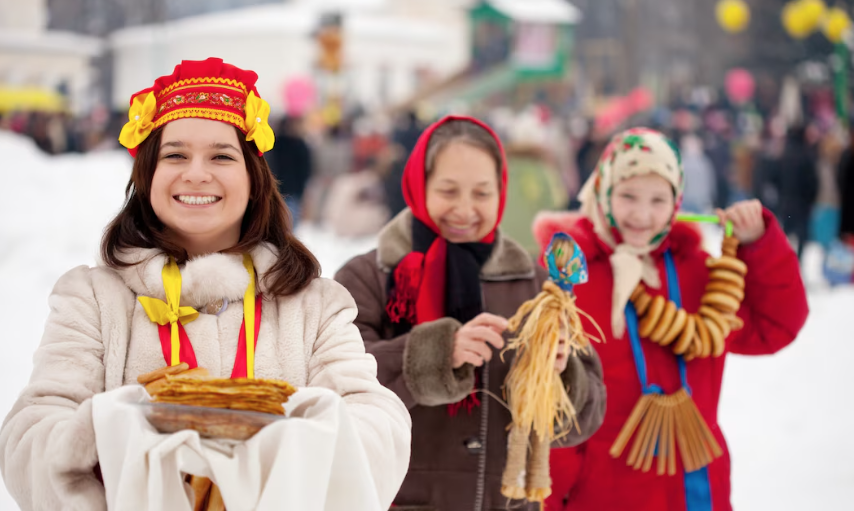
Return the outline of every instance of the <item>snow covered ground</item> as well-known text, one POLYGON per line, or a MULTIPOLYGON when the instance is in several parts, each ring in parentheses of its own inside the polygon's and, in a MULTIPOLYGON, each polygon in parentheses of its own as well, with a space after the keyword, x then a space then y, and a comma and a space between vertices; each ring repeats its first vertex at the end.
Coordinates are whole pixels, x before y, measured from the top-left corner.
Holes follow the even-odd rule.
MULTIPOLYGON (((729 357, 719 418, 730 445, 733 461, 733 503, 736 510, 815 510, 830 511, 854 509, 854 409, 848 407, 854 387, 854 338, 849 317, 854 313, 854 287, 829 290, 820 278, 820 251, 811 246, 805 261, 805 274, 810 290, 811 315, 797 342, 774 357, 729 357)), ((119 151, 81 156, 48 157, 41 154, 28 140, 0 131, 0 309, 0 324, 5 325, 0 342, 0 416, 5 416, 28 379, 32 366, 32 355, 39 342, 48 311, 47 298, 58 277, 76 265, 95 263, 102 229, 121 206, 131 162, 127 154, 119 151)), ((301 226, 297 234, 321 260, 324 276, 329 277, 353 255, 372 249, 374 239, 344 240, 321 229, 301 226)), ((15 511, 18 507, 0 484, 0 511, 15 511)))

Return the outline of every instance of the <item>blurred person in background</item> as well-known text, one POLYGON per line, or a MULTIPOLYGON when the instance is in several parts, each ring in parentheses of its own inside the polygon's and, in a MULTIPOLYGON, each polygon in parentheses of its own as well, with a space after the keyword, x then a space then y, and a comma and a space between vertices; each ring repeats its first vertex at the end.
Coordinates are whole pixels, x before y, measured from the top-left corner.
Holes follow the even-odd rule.
POLYGON ((815 157, 807 142, 807 130, 805 124, 798 124, 789 127, 786 136, 786 143, 780 163, 780 202, 779 215, 784 230, 787 235, 796 237, 794 242, 799 259, 802 255, 804 247, 808 239, 810 216, 817 197, 819 185, 815 157))
POLYGON ((377 234, 390 217, 385 202, 382 178, 373 167, 355 172, 348 173, 335 178, 330 187, 323 211, 324 222, 337 236, 350 238, 367 236, 377 234))
POLYGON ((13 112, 10 117, 10 121, 9 125, 11 130, 16 133, 23 134, 29 134, 29 127, 32 121, 32 115, 28 112, 19 111, 17 112, 13 112))
POLYGON ((683 167, 685 174, 685 186, 683 198, 682 209, 688 212, 697 213, 709 213, 713 211, 716 197, 716 176, 711 162, 704 152, 702 140, 694 133, 682 136, 680 147, 683 167))
POLYGON ((27 127, 27 133, 35 143, 37 147, 47 154, 53 154, 53 144, 50 135, 47 115, 39 112, 34 114, 30 119, 29 125, 27 127))
POLYGON ((716 185, 715 208, 724 208, 729 205, 730 181, 732 158, 730 143, 731 129, 729 121, 723 109, 712 109, 706 113, 705 119, 706 129, 703 134, 704 148, 707 156, 712 164, 715 174, 716 185))
POLYGON ((304 192, 301 204, 301 217, 303 221, 324 222, 323 214, 330 189, 334 179, 353 170, 353 149, 350 119, 345 118, 332 125, 327 127, 323 135, 312 144, 313 166, 311 177, 304 192))
POLYGON ((383 183, 385 192, 386 205, 392 218, 406 208, 401 186, 403 174, 408 156, 414 148, 423 129, 415 111, 411 110, 404 113, 395 124, 391 137, 391 146, 388 151, 388 155, 391 161, 384 173, 383 183))
POLYGON ((299 223, 301 207, 304 192, 312 173, 313 166, 312 150, 305 138, 303 128, 303 121, 300 117, 286 116, 278 124, 276 132, 276 144, 268 154, 268 160, 272 171, 278 183, 278 188, 292 214, 293 227, 299 223))
MULTIPOLYGON (((595 124, 593 119, 589 119, 582 140, 576 153, 576 164, 579 183, 585 183, 595 169, 599 156, 609 141, 607 134, 600 130, 595 129, 595 124)), ((581 206, 576 196, 578 194, 572 194, 572 198, 569 203, 569 209, 577 209, 581 206)))
POLYGON ((733 144, 732 149, 733 160, 732 161, 732 178, 729 199, 731 203, 746 200, 752 196, 754 174, 758 166, 759 156, 761 152, 762 142, 758 135, 752 134, 744 137, 733 144))
POLYGON ((854 241, 854 129, 852 129, 853 124, 849 126, 848 145, 844 150, 840 158, 837 173, 837 180, 839 193, 840 207, 840 217, 839 236, 842 240, 850 238, 854 241))
POLYGON ((816 145, 816 168, 818 184, 817 196, 810 220, 810 237, 822 247, 826 254, 831 245, 838 237, 840 218, 840 189, 837 173, 840 164, 841 154, 845 147, 845 135, 838 124, 836 122, 823 127, 816 145))
POLYGON ((779 133, 775 130, 767 130, 762 141, 761 146, 756 155, 756 163, 751 182, 753 196, 761 201, 763 205, 779 218, 780 210, 781 168, 781 160, 785 146, 785 127, 779 133))
POLYGON ((69 147, 68 128, 71 128, 66 123, 64 117, 56 113, 48 115, 46 130, 49 143, 49 153, 54 155, 63 153, 67 151, 69 147))
POLYGON ((579 152, 587 139, 588 129, 588 122, 583 116, 574 116, 569 118, 566 127, 565 138, 569 147, 567 153, 570 157, 562 173, 569 197, 567 208, 571 209, 574 204, 575 198, 580 189, 583 182, 581 180, 581 171, 579 167, 579 152))

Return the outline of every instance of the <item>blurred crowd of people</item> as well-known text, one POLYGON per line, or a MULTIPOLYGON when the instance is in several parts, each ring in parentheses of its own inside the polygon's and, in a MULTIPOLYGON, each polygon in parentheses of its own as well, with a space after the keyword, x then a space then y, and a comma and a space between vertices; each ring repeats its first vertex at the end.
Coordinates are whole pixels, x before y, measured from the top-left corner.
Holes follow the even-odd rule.
POLYGON ((110 112, 105 109, 96 109, 86 115, 74 116, 66 112, 19 111, 9 112, 0 112, 0 130, 9 131, 23 135, 33 140, 36 146, 47 154, 56 155, 67 153, 82 153, 118 147, 116 139, 127 114, 123 112, 110 112))
MULTIPOLYGON (((691 99, 649 109, 615 124, 604 126, 592 115, 559 115, 542 105, 530 105, 520 112, 504 107, 475 112, 493 126, 506 145, 511 185, 503 228, 535 254, 536 246, 529 227, 540 210, 577 209, 577 192, 593 171, 596 161, 613 133, 628 126, 644 125, 666 132, 680 149, 686 180, 683 211, 707 214, 745 198, 757 197, 777 215, 800 255, 807 240, 818 241, 826 250, 841 240, 854 244, 854 165, 851 130, 837 116, 825 90, 802 95, 799 115, 775 109, 758 110, 753 104, 734 105, 724 99, 691 99)), ((296 222, 306 221, 327 226, 343 237, 375 234, 389 219, 405 208, 400 184, 406 160, 423 128, 438 116, 406 111, 393 118, 370 111, 349 115, 331 127, 300 117, 283 117, 276 122, 276 147, 266 155, 296 222)), ((57 114, 19 112, 0 116, 0 128, 27 135, 48 155, 113 148, 124 114, 99 112, 80 118, 57 114)))
MULTIPOLYGON (((834 241, 854 235, 854 184, 848 124, 825 112, 811 113, 789 123, 779 114, 723 104, 696 105, 688 103, 652 110, 603 131, 593 119, 580 116, 563 119, 536 105, 517 113, 503 108, 478 113, 492 125, 505 143, 511 183, 503 229, 535 252, 529 225, 538 211, 549 209, 577 209, 577 192, 593 171, 598 158, 614 131, 630 125, 646 125, 666 132, 679 148, 687 182, 682 210, 708 214, 745 198, 759 198, 779 219, 800 255, 806 242, 814 239, 827 249, 834 241)), ((371 234, 406 206, 399 186, 407 158, 424 126, 433 120, 406 111, 391 123, 384 123, 368 116, 353 119, 329 130, 311 133, 296 119, 282 120, 276 146, 269 159, 292 208, 305 220, 328 224, 343 237, 371 234)))

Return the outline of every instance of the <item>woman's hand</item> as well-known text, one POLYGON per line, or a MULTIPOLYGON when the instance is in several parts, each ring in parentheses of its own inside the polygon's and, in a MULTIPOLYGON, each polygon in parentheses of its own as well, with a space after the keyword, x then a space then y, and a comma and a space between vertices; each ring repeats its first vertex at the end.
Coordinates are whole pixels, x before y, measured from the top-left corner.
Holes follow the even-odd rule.
POLYGON ((733 234, 739 241, 743 245, 755 242, 761 238, 764 234, 766 229, 763 217, 763 208, 760 201, 756 199, 737 202, 725 210, 719 210, 716 211, 724 226, 727 220, 732 221, 733 225, 733 234))
POLYGON ((478 367, 492 359, 492 348, 499 349, 503 348, 504 344, 502 333, 506 330, 508 322, 505 318, 487 313, 482 313, 464 325, 456 332, 454 340, 454 348, 452 356, 452 367, 456 369, 467 363, 478 367))

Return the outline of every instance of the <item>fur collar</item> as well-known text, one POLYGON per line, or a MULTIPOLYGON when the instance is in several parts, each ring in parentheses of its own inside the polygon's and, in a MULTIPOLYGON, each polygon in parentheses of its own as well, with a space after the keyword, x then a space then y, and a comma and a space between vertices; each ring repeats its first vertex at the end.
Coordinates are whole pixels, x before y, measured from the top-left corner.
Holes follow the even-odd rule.
MULTIPOLYGON (((242 300, 249 282, 249 276, 243 265, 243 257, 238 254, 213 253, 192 259, 181 268, 182 282, 181 304, 194 307, 224 298, 233 301, 242 300)), ((115 270, 124 282, 135 294, 166 300, 162 280, 162 270, 168 258, 159 249, 134 249, 125 252, 123 259, 128 262, 138 264, 115 270)), ((267 292, 263 277, 276 261, 276 250, 268 244, 262 244, 252 249, 251 254, 259 283, 256 292, 267 292)))
MULTIPOLYGON (((592 222, 578 212, 541 212, 534 221, 534 233, 538 244, 543 250, 555 233, 562 231, 572 236, 576 241, 588 260, 607 259, 614 251, 595 234, 592 222)), ((659 247, 650 254, 657 259, 668 247, 672 252, 675 258, 702 250, 702 234, 694 224, 682 222, 674 222, 671 231, 659 247)))
MULTIPOLYGON (((535 273, 534 264, 529 254, 517 243, 511 239, 502 235, 500 229, 496 236, 495 246, 490 257, 481 269, 481 280, 496 281, 533 278, 535 273)), ((377 262, 380 269, 389 273, 412 249, 412 231, 411 227, 412 217, 411 211, 407 208, 390 221, 379 233, 377 252, 377 262)))

